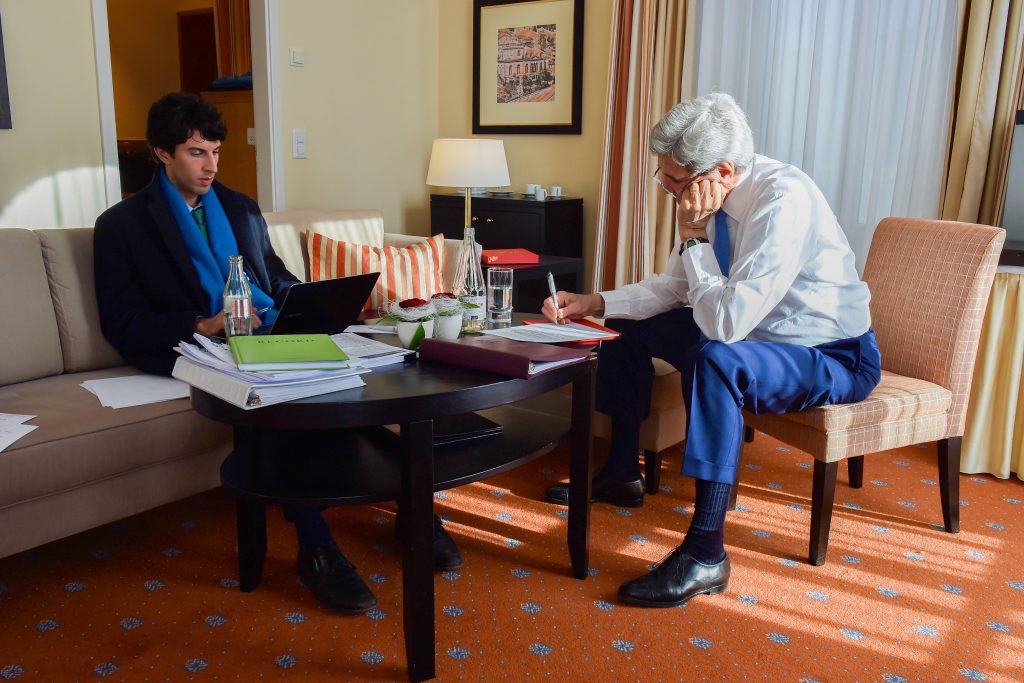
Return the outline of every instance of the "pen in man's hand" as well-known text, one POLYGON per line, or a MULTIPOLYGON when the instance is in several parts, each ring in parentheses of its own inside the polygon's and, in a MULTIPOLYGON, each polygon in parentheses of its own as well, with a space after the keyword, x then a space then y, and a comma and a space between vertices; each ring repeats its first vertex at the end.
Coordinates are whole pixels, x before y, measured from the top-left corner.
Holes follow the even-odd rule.
POLYGON ((560 322, 561 318, 560 310, 554 278, 550 270, 547 274, 547 281, 552 300, 552 303, 556 313, 556 322, 560 322))

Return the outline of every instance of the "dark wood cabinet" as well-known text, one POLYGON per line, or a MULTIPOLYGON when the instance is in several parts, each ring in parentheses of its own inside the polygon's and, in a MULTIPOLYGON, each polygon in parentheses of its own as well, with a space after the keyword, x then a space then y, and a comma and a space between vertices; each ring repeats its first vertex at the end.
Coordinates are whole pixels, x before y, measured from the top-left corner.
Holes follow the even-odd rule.
MULTIPOLYGON (((583 254, 583 202, 581 198, 563 197, 539 201, 516 194, 508 197, 501 197, 490 195, 472 196, 471 207, 477 242, 485 249, 524 248, 539 254, 580 258, 583 254)), ((462 239, 464 220, 464 197, 457 193, 431 195, 431 234, 443 233, 448 239, 462 239)))

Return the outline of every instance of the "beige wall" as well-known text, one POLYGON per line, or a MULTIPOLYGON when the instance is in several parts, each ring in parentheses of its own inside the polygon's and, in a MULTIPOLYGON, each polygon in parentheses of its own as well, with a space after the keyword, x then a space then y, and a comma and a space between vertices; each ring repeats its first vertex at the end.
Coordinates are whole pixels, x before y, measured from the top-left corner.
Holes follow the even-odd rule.
POLYGON ((285 158, 285 204, 288 209, 381 208, 387 231, 429 235, 429 205, 425 180, 430 148, 438 128, 438 0, 288 0, 279 4, 281 84, 285 158), (307 130, 308 159, 291 159, 291 130, 295 127, 307 130), (299 68, 288 66, 288 47, 303 47, 306 66, 299 68))
MULTIPOLYGON (((582 135, 491 135, 483 137, 500 137, 504 140, 512 187, 517 190, 527 183, 538 183, 545 186, 562 185, 565 194, 584 198, 585 257, 588 265, 586 280, 589 287, 600 177, 613 4, 611 0, 586 1, 584 40, 582 135)), ((442 0, 440 8, 439 61, 441 66, 438 91, 439 103, 438 137, 472 137, 472 0, 442 0)))
POLYGON ((213 7, 213 0, 106 0, 110 38, 111 64, 114 92, 117 133, 119 139, 145 139, 146 114, 150 105, 163 94, 181 89, 178 53, 177 12, 213 7))
POLYGON ((50 0, 41 3, 22 0, 0 0, 0 10, 14 130, 0 130, 0 227, 59 227, 91 224, 105 206, 95 54, 90 3, 86 0, 50 0))

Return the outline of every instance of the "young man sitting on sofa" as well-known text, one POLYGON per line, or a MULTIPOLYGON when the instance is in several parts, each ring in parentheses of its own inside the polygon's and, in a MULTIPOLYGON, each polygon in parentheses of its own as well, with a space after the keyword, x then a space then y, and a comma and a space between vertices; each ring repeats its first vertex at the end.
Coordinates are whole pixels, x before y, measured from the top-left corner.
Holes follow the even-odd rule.
MULTIPOLYGON (((181 340, 191 340, 192 334, 223 335, 222 295, 231 254, 243 255, 256 309, 269 309, 255 324, 272 324, 289 287, 298 281, 273 251, 263 217, 255 201, 214 181, 222 142, 228 133, 216 107, 189 93, 171 93, 157 100, 148 111, 147 141, 160 166, 149 186, 103 213, 97 220, 94 235, 96 289, 102 330, 106 338, 127 360, 146 372, 170 376, 176 355, 172 348, 181 340)), ((286 506, 283 514, 295 527, 299 546, 297 563, 300 578, 322 604, 342 613, 361 613, 377 605, 372 592, 338 548, 319 509, 286 506)), ((463 558, 435 515, 433 552, 436 569, 461 567, 463 558)), ((277 448, 295 448, 298 434, 284 432, 272 435, 277 448)), ((319 447, 330 448, 336 437, 319 434, 319 447)))

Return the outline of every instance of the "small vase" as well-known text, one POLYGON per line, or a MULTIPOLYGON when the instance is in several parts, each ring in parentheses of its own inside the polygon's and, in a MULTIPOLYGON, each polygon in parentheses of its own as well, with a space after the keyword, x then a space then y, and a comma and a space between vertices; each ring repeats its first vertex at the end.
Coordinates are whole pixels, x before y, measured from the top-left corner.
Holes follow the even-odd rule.
POLYGON ((416 349, 423 338, 431 338, 434 328, 434 320, 430 319, 423 321, 396 321, 396 332, 400 342, 403 347, 409 349, 416 349))
POLYGON ((458 338, 462 328, 463 318, 460 311, 458 315, 439 316, 436 320, 433 337, 438 339, 453 340, 458 338))

